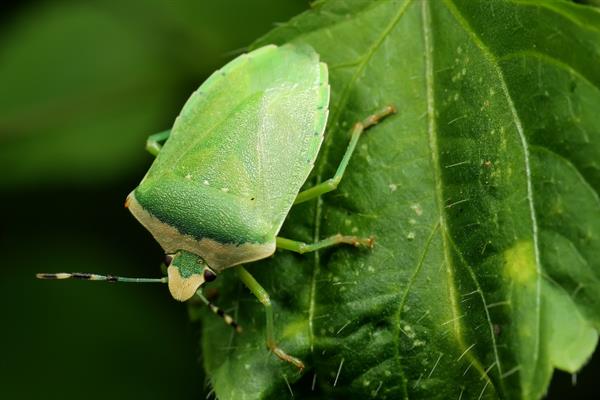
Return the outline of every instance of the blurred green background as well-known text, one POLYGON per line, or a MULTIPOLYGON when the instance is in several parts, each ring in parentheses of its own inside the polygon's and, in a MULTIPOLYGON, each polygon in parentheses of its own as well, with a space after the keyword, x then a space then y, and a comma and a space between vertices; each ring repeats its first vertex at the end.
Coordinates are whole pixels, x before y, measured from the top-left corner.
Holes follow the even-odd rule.
MULTIPOLYGON (((263 33, 308 7, 308 0, 247 0, 193 1, 128 0, 119 2, 99 0, 93 1, 38 1, 3 3, 0 30, 0 198, 1 205, 0 244, 4 262, 0 286, 3 315, 0 333, 0 397, 4 399, 112 398, 179 399, 204 398, 207 391, 196 345, 201 328, 189 324, 185 307, 173 301, 165 288, 151 285, 112 285, 89 282, 46 282, 34 280, 34 272, 86 271, 134 276, 159 276, 162 256, 159 246, 122 206, 125 196, 135 187, 152 161, 143 148, 147 135, 169 128, 188 95, 214 70, 232 58, 263 33)), ((553 399, 566 394, 583 396, 598 370, 597 361, 582 372, 577 388, 571 388, 571 376, 558 374, 551 389, 553 399)))

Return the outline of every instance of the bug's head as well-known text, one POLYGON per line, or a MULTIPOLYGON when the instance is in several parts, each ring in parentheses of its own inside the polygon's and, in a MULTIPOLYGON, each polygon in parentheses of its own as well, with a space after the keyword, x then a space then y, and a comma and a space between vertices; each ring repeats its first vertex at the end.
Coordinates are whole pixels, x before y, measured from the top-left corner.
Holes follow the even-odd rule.
POLYGON ((217 278, 215 273, 206 263, 202 257, 184 250, 180 250, 173 254, 167 254, 165 260, 167 266, 168 282, 168 286, 171 294, 176 300, 185 301, 192 297, 198 289, 206 282, 212 281, 217 278))

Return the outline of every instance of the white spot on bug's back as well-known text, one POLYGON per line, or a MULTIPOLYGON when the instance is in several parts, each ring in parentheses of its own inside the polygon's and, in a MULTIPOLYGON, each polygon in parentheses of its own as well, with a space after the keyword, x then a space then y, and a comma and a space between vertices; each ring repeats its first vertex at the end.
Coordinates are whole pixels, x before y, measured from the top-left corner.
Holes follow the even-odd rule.
POLYGON ((423 210, 421 205, 418 203, 416 203, 410 206, 410 208, 415 212, 417 216, 421 216, 423 214, 423 210))
POLYGON ((393 183, 389 184, 388 186, 391 192, 395 192, 397 189, 397 185, 393 183))
POLYGON ((209 185, 209 181, 207 180, 205 180, 204 179, 203 184, 208 186, 209 185))
POLYGON ((409 232, 406 237, 407 237, 408 240, 414 240, 415 238, 415 233, 413 232, 409 232))

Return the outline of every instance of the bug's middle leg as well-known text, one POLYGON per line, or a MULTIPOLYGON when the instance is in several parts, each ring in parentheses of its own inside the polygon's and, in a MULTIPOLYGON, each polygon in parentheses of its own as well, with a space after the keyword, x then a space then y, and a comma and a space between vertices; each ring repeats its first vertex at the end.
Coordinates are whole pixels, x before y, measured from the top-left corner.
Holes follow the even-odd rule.
POLYGON ((374 238, 363 238, 355 236, 350 236, 338 234, 313 243, 306 243, 281 237, 276 237, 276 244, 277 248, 293 251, 301 254, 316 251, 325 248, 335 246, 342 244, 348 244, 357 247, 361 246, 369 248, 373 246, 374 238))
POLYGON ((294 204, 298 204, 312 199, 326 193, 336 190, 344 174, 350 159, 356 147, 358 141, 362 133, 367 129, 373 126, 386 117, 396 112, 395 107, 390 105, 376 113, 371 115, 362 121, 355 124, 351 131, 351 140, 339 165, 333 177, 313 187, 299 193, 295 200, 294 204))
POLYGON ((274 322, 272 305, 269 294, 242 265, 236 268, 239 277, 248 288, 265 307, 266 319, 266 340, 268 349, 282 360, 292 364, 299 368, 300 370, 304 369, 304 365, 301 360, 288 354, 280 348, 274 338, 274 322))
POLYGON ((172 131, 169 130, 161 132, 148 136, 146 143, 146 150, 154 156, 157 156, 162 148, 162 142, 168 139, 172 131))

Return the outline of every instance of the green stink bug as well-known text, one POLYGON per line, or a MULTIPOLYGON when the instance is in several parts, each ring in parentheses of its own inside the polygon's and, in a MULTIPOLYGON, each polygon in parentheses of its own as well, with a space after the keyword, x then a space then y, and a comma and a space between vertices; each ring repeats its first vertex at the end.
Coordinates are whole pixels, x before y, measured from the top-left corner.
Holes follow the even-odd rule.
POLYGON ((37 274, 42 279, 79 279, 136 282, 156 282, 167 283, 172 296, 179 301, 185 301, 196 295, 229 324, 239 330, 235 321, 202 296, 202 286, 227 268, 236 267, 239 277, 266 308, 267 347, 281 359, 303 368, 302 361, 284 352, 274 339, 273 314, 269 295, 241 264, 269 257, 279 248, 304 253, 343 243, 359 246, 372 246, 372 239, 339 234, 311 244, 304 243, 277 236, 292 206, 336 189, 344 173, 361 133, 395 111, 391 105, 352 126, 350 142, 333 178, 304 191, 300 191, 313 167, 323 139, 328 114, 329 90, 327 67, 311 47, 288 45, 280 47, 269 45, 238 57, 207 79, 185 104, 172 129, 149 137, 146 147, 156 158, 143 180, 127 197, 126 207, 150 232, 166 253, 167 277, 155 279, 118 277, 79 273, 37 274))

